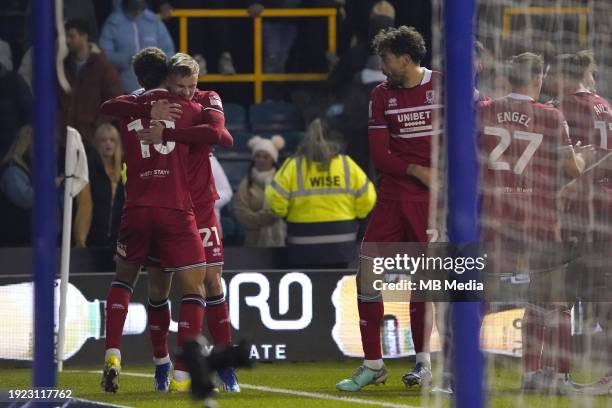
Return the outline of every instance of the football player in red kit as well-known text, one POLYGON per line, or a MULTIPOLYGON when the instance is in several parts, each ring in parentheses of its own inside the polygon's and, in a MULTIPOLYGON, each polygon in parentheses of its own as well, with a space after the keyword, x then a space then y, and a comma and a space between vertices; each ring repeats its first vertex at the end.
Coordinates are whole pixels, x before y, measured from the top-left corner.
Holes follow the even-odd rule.
MULTIPOLYGON (((221 275, 223 260, 223 255, 219 224, 214 211, 214 203, 219 197, 216 190, 209 158, 213 143, 204 140, 201 128, 211 129, 220 135, 219 144, 225 147, 231 147, 232 141, 231 135, 226 131, 221 98, 213 91, 201 91, 197 89, 198 69, 197 63, 188 55, 178 53, 169 62, 169 74, 165 85, 171 93, 193 103, 199 103, 202 108, 202 122, 206 124, 189 129, 179 129, 172 131, 158 126, 139 131, 139 137, 143 144, 175 143, 190 143, 188 166, 189 186, 196 216, 196 220, 208 262, 205 281, 207 326, 215 345, 222 346, 231 344, 231 328, 228 311, 221 285, 221 275)), ((167 354, 167 338, 169 326, 168 296, 170 283, 164 285, 153 285, 150 289, 150 300, 148 309, 150 320, 150 330, 155 353, 156 364, 165 364, 167 359, 159 356, 167 354)), ((164 100, 144 109, 127 98, 121 97, 107 103, 112 106, 112 112, 106 112, 118 116, 128 114, 172 118, 180 117, 181 111, 180 106, 164 100)), ((175 368, 174 378, 170 385, 171 390, 189 390, 189 377, 179 362, 175 368)), ((223 389, 232 392, 240 391, 233 368, 226 368, 219 373, 223 389)), ((153 272, 153 276, 157 276, 157 268, 152 264, 148 264, 148 270, 153 272)))
MULTIPOLYGON (((180 143, 170 143, 151 146, 142 144, 136 136, 136 132, 150 125, 150 120, 146 118, 130 118, 119 121, 129 180, 126 185, 126 202, 124 206, 117 245, 117 273, 107 297, 105 366, 101 383, 103 390, 110 392, 117 392, 121 360, 120 341, 129 301, 141 265, 148 263, 151 253, 156 250, 162 269, 175 272, 183 293, 178 334, 179 341, 200 334, 203 315, 204 297, 205 256, 197 228, 187 173, 188 146, 180 143)), ((134 57, 135 70, 146 91, 137 96, 137 104, 150 105, 157 100, 171 98, 168 91, 159 87, 168 73, 165 55, 159 49, 146 48, 134 57)), ((164 121, 166 128, 193 126, 201 119, 202 107, 177 97, 175 101, 185 113, 176 122, 164 121)))
MULTIPOLYGON (((381 31, 374 39, 374 46, 382 61, 381 68, 387 79, 373 90, 371 95, 368 133, 372 160, 380 175, 379 197, 373 212, 364 237, 363 243, 390 242, 428 242, 427 234, 429 211, 429 189, 431 181, 431 138, 444 132, 437 119, 442 108, 437 96, 440 74, 419 65, 426 53, 425 40, 414 28, 402 26, 381 31)), ((385 382, 388 375, 382 359, 380 330, 384 312, 382 295, 366 282, 372 273, 371 255, 362 249, 357 280, 361 339, 365 357, 364 362, 350 378, 343 380, 336 385, 337 389, 344 391, 358 391, 365 386, 385 382)), ((407 387, 419 384, 426 387, 431 380, 429 339, 431 334, 433 315, 430 303, 410 302, 410 318, 413 341, 416 353, 416 365, 412 371, 404 375, 402 379, 407 387)))
POLYGON ((522 387, 527 390, 539 388, 543 375, 543 349, 554 358, 553 365, 556 375, 548 381, 551 387, 548 391, 565 394, 574 391, 569 376, 569 365, 571 336, 568 304, 565 300, 565 266, 559 255, 560 234, 557 213, 559 193, 564 182, 563 173, 570 177, 577 177, 584 168, 584 161, 572 148, 563 114, 553 107, 536 102, 541 91, 544 65, 540 56, 530 53, 523 53, 513 58, 508 69, 512 92, 505 97, 480 104, 480 132, 478 141, 481 170, 481 212, 482 240, 490 244, 495 242, 501 250, 489 255, 489 267, 501 272, 527 271, 531 274, 530 297, 522 323, 524 369, 522 387), (545 331, 550 333, 549 340, 545 342, 545 331))
MULTIPOLYGON (((231 345, 231 327, 228 308, 223 291, 221 279, 223 260, 223 254, 219 223, 214 210, 214 204, 219 198, 214 182, 210 160, 212 144, 201 143, 190 146, 189 163, 190 192, 194 203, 197 224, 207 258, 207 267, 205 280, 207 325, 215 346, 224 346, 231 345)), ((169 75, 167 83, 170 92, 188 101, 196 101, 202 105, 206 124, 215 127, 218 131, 227 133, 221 99, 215 91, 201 91, 196 88, 199 72, 197 62, 189 55, 177 53, 169 61, 169 75)), ((143 143, 156 143, 163 141, 182 140, 173 135, 162 134, 159 128, 152 128, 141 132, 139 136, 143 143)), ((219 372, 223 390, 230 392, 239 392, 240 388, 233 368, 227 368, 219 372)), ((188 377, 178 375, 176 371, 170 386, 171 390, 182 391, 189 390, 190 382, 188 377)))
MULTIPOLYGON (((577 233, 588 274, 579 274, 588 288, 600 288, 603 292, 598 294, 600 298, 610 298, 610 293, 606 281, 610 268, 607 259, 612 241, 612 161, 609 155, 612 150, 612 110, 608 101, 593 91, 594 84, 593 73, 595 66, 592 53, 588 51, 581 51, 575 54, 565 54, 558 57, 558 61, 562 78, 562 86, 558 106, 563 112, 568 122, 570 139, 575 146, 591 146, 592 151, 586 165, 588 169, 569 191, 573 193, 566 211, 566 217, 573 221, 571 230, 577 233)), ((596 315, 600 325, 607 334, 606 338, 608 343, 607 370, 600 380, 583 388, 581 392, 591 395, 609 395, 612 385, 612 310, 606 301, 595 305, 596 315)))

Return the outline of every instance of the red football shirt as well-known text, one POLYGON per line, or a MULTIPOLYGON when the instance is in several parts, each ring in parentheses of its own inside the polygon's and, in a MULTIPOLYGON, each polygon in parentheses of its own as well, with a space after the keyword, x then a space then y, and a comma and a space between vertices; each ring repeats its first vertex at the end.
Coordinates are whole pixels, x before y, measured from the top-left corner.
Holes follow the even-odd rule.
POLYGON ((437 86, 441 83, 440 73, 423 68, 424 75, 420 84, 411 88, 403 88, 394 86, 387 81, 380 84, 373 90, 371 96, 368 132, 372 159, 380 175, 380 198, 395 200, 428 199, 429 189, 415 178, 408 176, 405 171, 410 163, 431 167, 431 137, 443 134, 441 110, 443 106, 439 101, 437 86))
MULTIPOLYGON (((188 145, 174 142, 166 142, 154 145, 144 145, 136 138, 136 132, 141 129, 149 127, 152 119, 146 118, 131 118, 121 120, 120 129, 124 150, 124 155, 127 168, 126 198, 125 207, 144 206, 149 206, 189 210, 194 206, 189 192, 189 183, 187 175, 187 167, 189 150, 188 145)), ((149 105, 160 99, 164 99, 181 104, 183 115, 175 122, 163 121, 166 127, 176 127, 180 128, 192 126, 200 120, 202 113, 200 104, 186 101, 171 94, 166 89, 155 89, 144 92, 136 98, 138 104, 149 105)))
POLYGON ((612 113, 609 102, 604 98, 585 89, 582 89, 577 92, 572 94, 566 95, 559 101, 559 108, 564 114, 568 123, 570 138, 574 144, 580 141, 583 145, 591 145, 606 150, 612 150, 612 113))
POLYGON ((480 105, 480 132, 478 140, 481 170, 482 218, 483 226, 499 230, 508 227, 522 232, 533 231, 552 231, 556 229, 557 193, 561 187, 562 179, 561 174, 562 150, 571 146, 564 117, 560 111, 552 107, 535 102, 528 96, 510 93, 508 96, 480 105))
MULTIPOLYGON (((218 200, 219 198, 214 179, 210 162, 210 156, 212 153, 212 145, 208 144, 199 144, 190 146, 190 151, 188 169, 192 198, 195 206, 212 201, 218 200)), ((213 91, 203 91, 197 90, 194 96, 193 100, 198 102, 202 107, 202 114, 201 123, 210 123, 214 120, 216 115, 224 115, 222 103, 218 94, 213 91)))

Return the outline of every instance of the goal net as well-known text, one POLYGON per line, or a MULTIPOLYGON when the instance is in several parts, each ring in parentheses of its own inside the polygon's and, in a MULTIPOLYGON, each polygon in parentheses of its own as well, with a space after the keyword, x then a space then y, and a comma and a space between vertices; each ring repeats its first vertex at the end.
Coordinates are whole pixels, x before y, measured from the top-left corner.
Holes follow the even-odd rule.
MULTIPOLYGON (((612 116, 608 102, 612 97, 612 6, 609 0, 512 0, 503 2, 476 0, 474 60, 477 152, 479 171, 479 223, 482 253, 487 253, 488 264, 482 279, 485 285, 481 347, 485 356, 485 387, 488 406, 538 407, 543 406, 612 406, 612 397, 597 397, 612 392, 605 376, 612 376, 612 286, 612 116), (543 74, 541 91, 537 92, 537 70, 540 62, 543 74), (551 395, 563 394, 566 401, 546 399, 551 395)), ((441 136, 434 141, 433 166, 437 171, 439 189, 432 193, 429 226, 438 230, 441 240, 447 239, 448 207, 448 152, 445 137, 441 136)), ((432 66, 448 75, 452 68, 444 64, 444 45, 454 40, 444 35, 443 0, 434 0, 432 32, 432 66)), ((444 385, 447 364, 441 363, 433 384, 444 385)), ((447 320, 437 315, 437 333, 444 332, 447 320)), ((446 406, 441 394, 430 395, 436 406, 446 406)), ((436 304, 436 311, 444 310, 447 304, 436 304)))

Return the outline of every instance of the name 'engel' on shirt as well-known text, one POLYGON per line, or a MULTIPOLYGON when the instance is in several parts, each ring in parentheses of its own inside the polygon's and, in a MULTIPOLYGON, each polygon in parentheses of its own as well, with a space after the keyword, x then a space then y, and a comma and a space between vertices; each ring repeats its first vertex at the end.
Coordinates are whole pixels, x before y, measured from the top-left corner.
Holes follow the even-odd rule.
POLYGON ((498 123, 502 123, 511 122, 517 123, 527 127, 529 122, 531 121, 531 117, 530 117, 525 114, 518 112, 511 112, 505 111, 507 112, 503 112, 497 113, 497 119, 498 123))

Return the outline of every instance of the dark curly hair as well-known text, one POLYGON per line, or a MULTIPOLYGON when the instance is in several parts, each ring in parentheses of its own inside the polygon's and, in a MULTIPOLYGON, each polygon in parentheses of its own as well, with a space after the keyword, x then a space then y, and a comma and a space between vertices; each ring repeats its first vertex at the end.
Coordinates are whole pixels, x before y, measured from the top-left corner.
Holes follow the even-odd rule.
POLYGON ((425 41, 423 37, 414 27, 401 26, 397 28, 393 27, 381 30, 374 38, 372 45, 373 49, 379 54, 387 51, 397 55, 409 55, 413 62, 418 64, 423 60, 427 52, 425 41))
POLYGON ((168 74, 168 68, 166 55, 161 49, 154 47, 147 47, 136 54, 133 58, 133 67, 139 83, 146 89, 151 89, 160 86, 166 78, 168 74))

